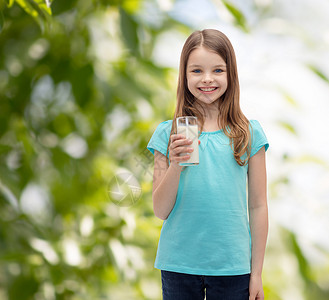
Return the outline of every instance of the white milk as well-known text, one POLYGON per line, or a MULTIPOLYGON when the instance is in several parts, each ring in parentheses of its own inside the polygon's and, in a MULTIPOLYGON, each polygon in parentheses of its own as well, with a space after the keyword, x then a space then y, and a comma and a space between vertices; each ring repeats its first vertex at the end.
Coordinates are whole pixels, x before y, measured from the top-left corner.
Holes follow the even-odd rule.
POLYGON ((186 154, 190 155, 190 159, 184 161, 179 163, 180 166, 189 166, 198 165, 199 163, 199 159, 198 138, 198 125, 191 125, 185 126, 187 125, 177 126, 177 134, 181 134, 185 136, 188 139, 192 139, 193 143, 189 145, 184 145, 184 147, 186 146, 189 148, 193 148, 194 150, 193 152, 183 153, 180 154, 180 156, 185 156, 186 154))

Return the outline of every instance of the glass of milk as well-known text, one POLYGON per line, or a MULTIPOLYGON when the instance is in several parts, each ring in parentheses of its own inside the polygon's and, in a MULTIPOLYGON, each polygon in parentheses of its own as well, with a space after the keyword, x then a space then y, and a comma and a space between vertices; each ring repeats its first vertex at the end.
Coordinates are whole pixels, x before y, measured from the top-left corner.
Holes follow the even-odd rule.
POLYGON ((198 128, 197 117, 191 116, 182 116, 184 117, 180 117, 176 118, 177 126, 177 134, 181 134, 186 137, 184 138, 190 139, 194 142, 190 145, 186 145, 189 149, 190 147, 194 149, 194 151, 190 153, 181 153, 180 156, 190 155, 190 158, 187 160, 178 164, 181 166, 195 166, 199 164, 198 133, 198 128))

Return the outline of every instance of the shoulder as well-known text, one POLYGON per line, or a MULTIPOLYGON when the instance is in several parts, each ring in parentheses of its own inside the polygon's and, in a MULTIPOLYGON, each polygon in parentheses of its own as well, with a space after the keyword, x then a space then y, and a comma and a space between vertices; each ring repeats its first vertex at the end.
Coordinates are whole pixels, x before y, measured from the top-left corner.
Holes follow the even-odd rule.
POLYGON ((158 124, 153 134, 153 138, 158 139, 160 139, 168 142, 168 141, 170 134, 172 126, 172 120, 167 120, 158 124))
POLYGON ((147 146, 147 147, 154 155, 154 150, 156 150, 160 152, 166 156, 166 152, 169 139, 172 125, 172 120, 168 120, 160 123, 157 126, 147 146))
POLYGON ((261 127, 261 126, 258 120, 252 119, 248 121, 250 122, 249 123, 252 128, 254 128, 261 127))
POLYGON ((250 120, 249 119, 249 124, 251 132, 254 133, 264 134, 263 128, 262 127, 259 121, 254 119, 250 120))
POLYGON ((172 126, 172 122, 174 121, 171 120, 167 120, 162 122, 157 126, 167 127, 172 126))
POLYGON ((172 120, 167 120, 165 121, 164 121, 158 124, 158 125, 155 131, 158 132, 165 132, 166 134, 170 133, 172 125, 172 120))
POLYGON ((269 144, 267 138, 263 129, 259 121, 257 120, 249 120, 250 129, 251 135, 251 157, 256 153, 257 153, 260 148, 264 146, 265 146, 265 151, 267 151, 269 144))

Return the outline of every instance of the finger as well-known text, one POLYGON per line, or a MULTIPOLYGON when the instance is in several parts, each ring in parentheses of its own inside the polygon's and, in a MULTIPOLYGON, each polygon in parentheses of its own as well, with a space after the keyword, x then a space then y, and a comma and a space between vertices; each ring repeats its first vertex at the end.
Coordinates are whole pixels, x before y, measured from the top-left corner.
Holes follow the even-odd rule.
POLYGON ((186 145, 192 145, 193 143, 194 142, 190 139, 187 139, 183 138, 183 139, 178 140, 175 142, 178 148, 178 146, 185 146, 186 148, 186 145))
POLYGON ((174 134, 170 136, 171 143, 172 143, 178 139, 182 138, 182 135, 176 134, 174 134))
POLYGON ((181 139, 176 140, 172 143, 172 147, 175 148, 181 147, 183 146, 187 147, 185 146, 190 145, 194 142, 188 139, 183 138, 181 139))
POLYGON ((194 152, 189 149, 185 147, 176 147, 178 148, 174 148, 171 153, 172 153, 171 158, 172 159, 176 160, 177 158, 181 158, 185 156, 190 155, 191 152, 194 152))
POLYGON ((183 156, 178 156, 174 157, 171 161, 179 162, 183 162, 189 159, 190 157, 189 155, 185 155, 183 156))
POLYGON ((190 159, 190 155, 185 155, 181 157, 180 156, 179 161, 185 161, 189 159, 190 159))
POLYGON ((179 141, 179 142, 183 141, 187 141, 189 139, 186 139, 184 135, 178 134, 173 134, 171 137, 171 143, 177 142, 176 143, 179 141))
POLYGON ((195 150, 191 147, 177 147, 176 149, 175 147, 175 152, 178 153, 184 153, 188 154, 193 152, 195 150))
POLYGON ((184 139, 179 139, 181 140, 177 140, 171 144, 169 148, 172 152, 173 154, 177 154, 183 152, 187 152, 188 146, 192 144, 188 140, 184 139))

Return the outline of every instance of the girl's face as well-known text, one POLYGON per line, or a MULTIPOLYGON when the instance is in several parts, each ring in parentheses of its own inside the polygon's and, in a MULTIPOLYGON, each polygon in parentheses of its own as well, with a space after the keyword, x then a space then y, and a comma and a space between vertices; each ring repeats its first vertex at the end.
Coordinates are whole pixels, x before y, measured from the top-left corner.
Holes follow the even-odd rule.
POLYGON ((188 88, 191 93, 201 102, 205 104, 212 104, 217 100, 225 93, 228 84, 227 79, 226 64, 220 55, 204 47, 200 47, 195 49, 191 52, 187 62, 187 67, 186 72, 188 88))

